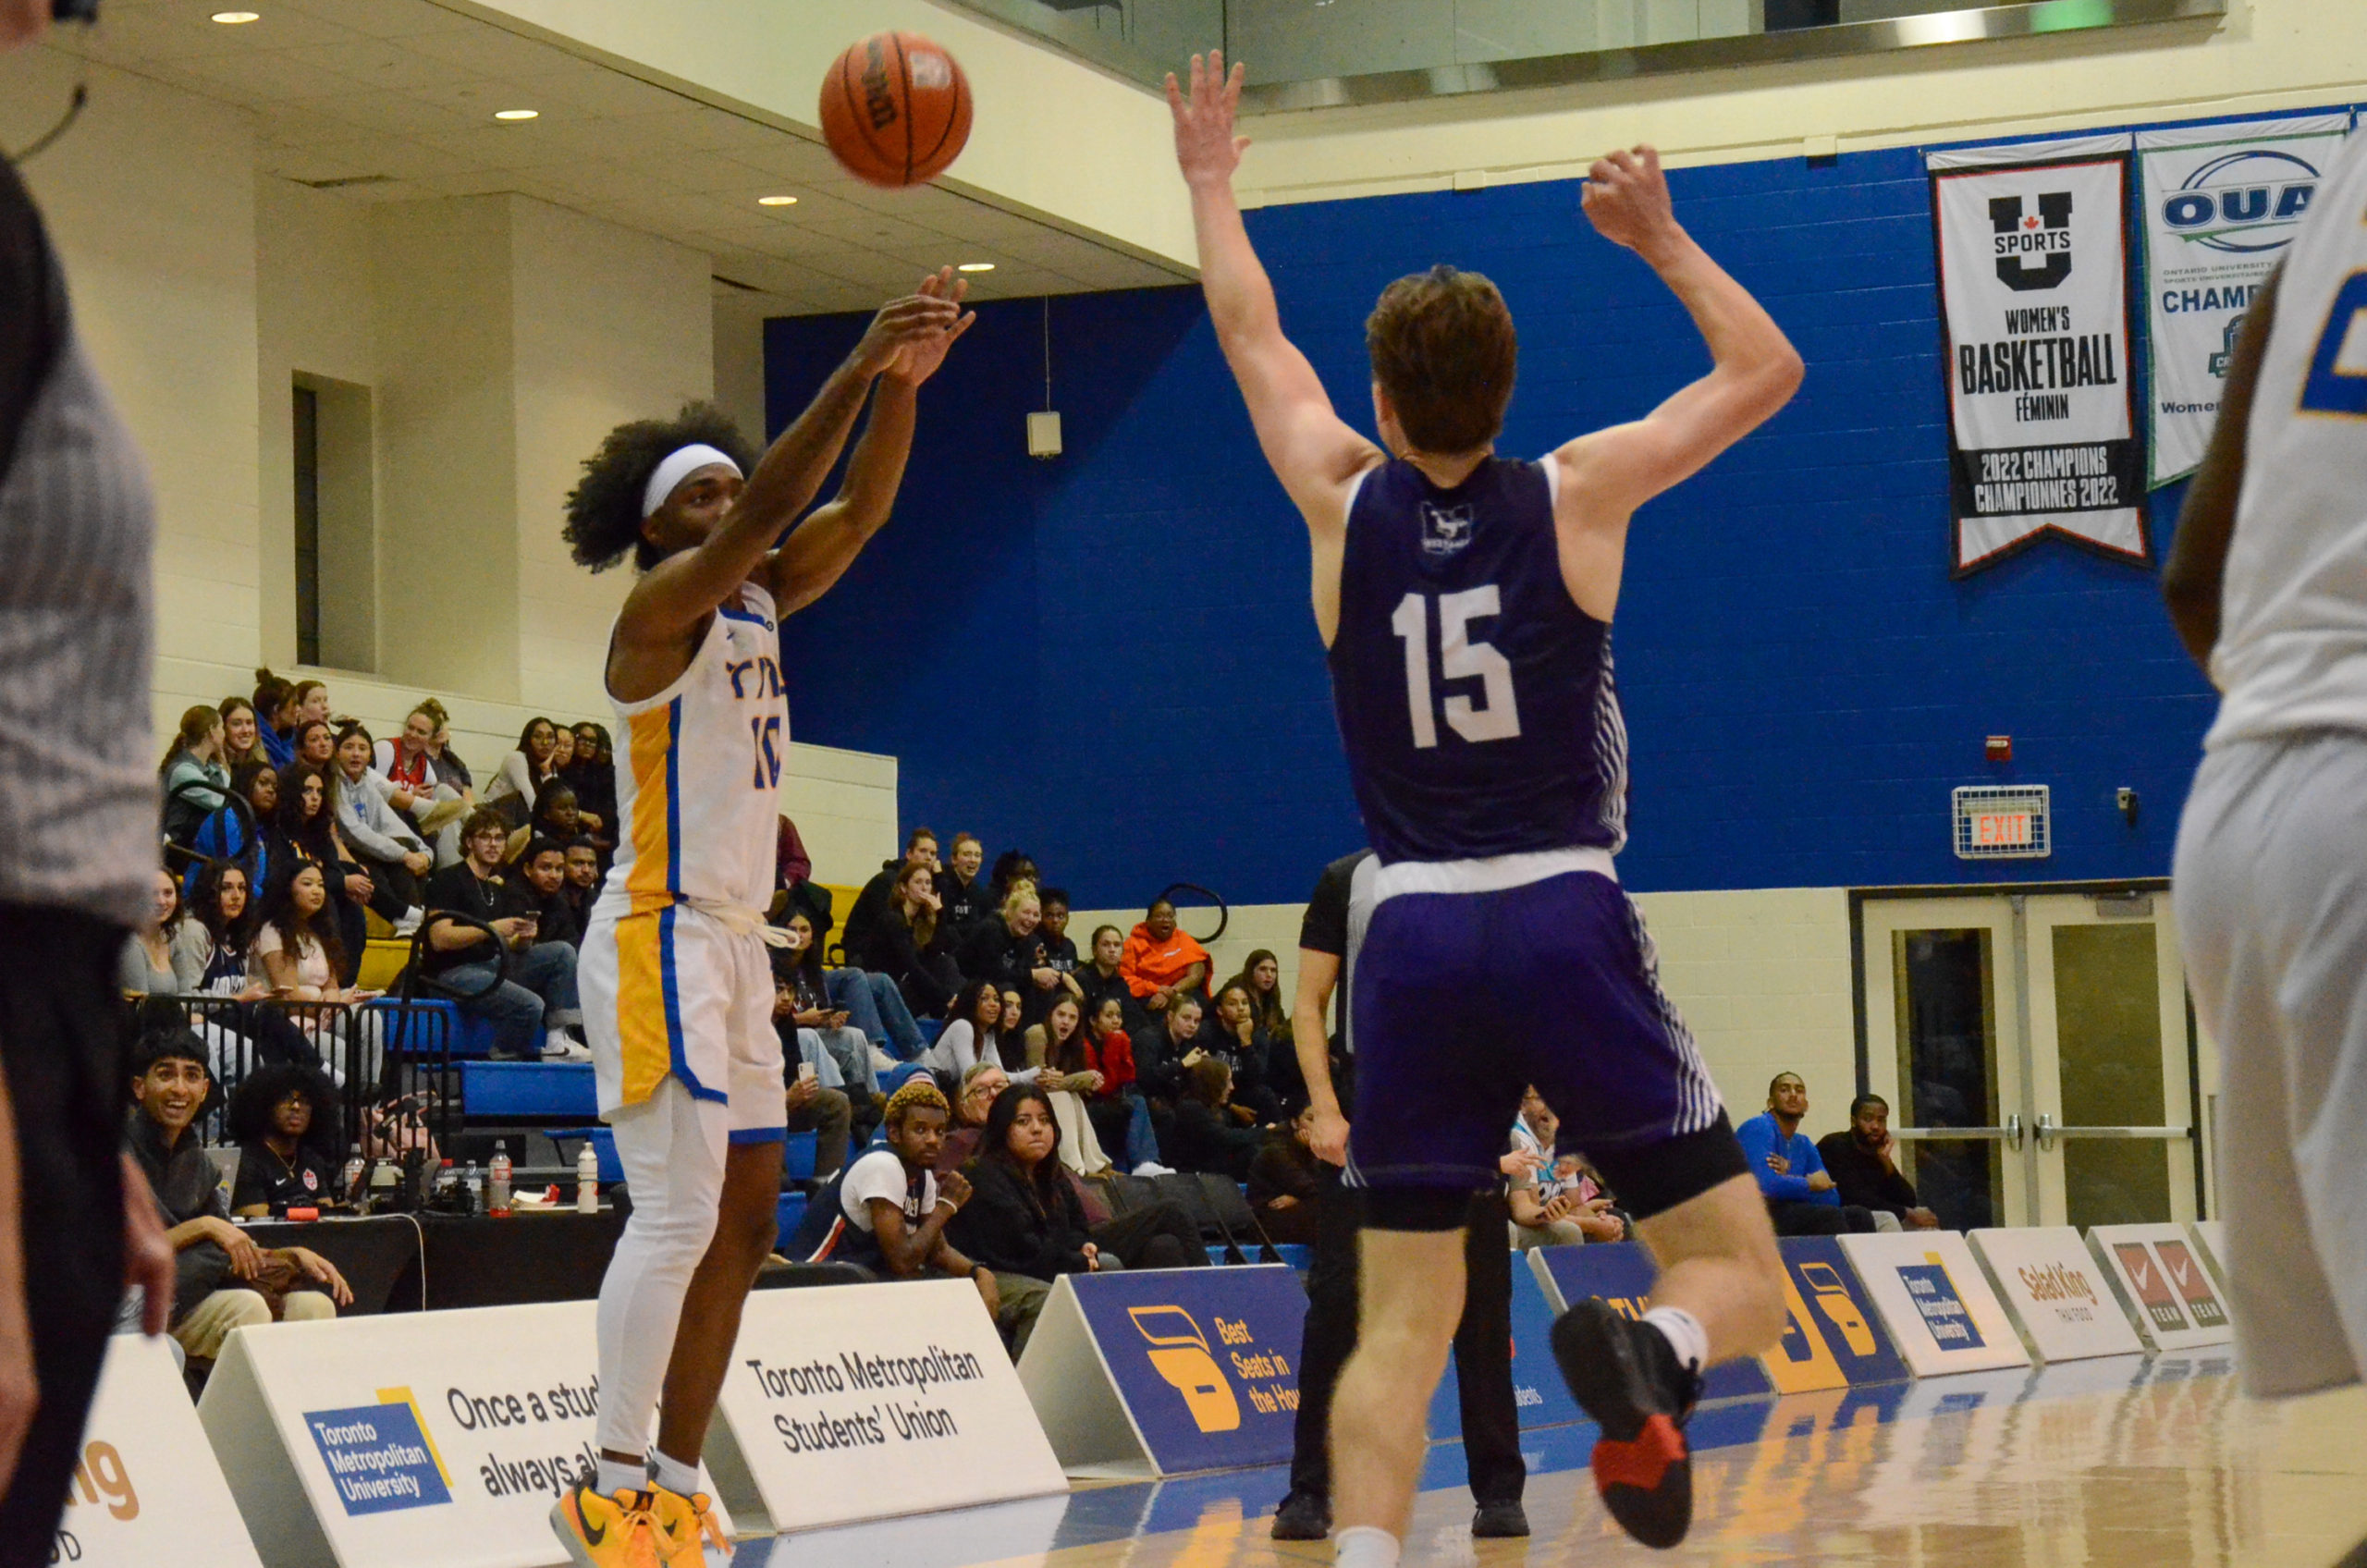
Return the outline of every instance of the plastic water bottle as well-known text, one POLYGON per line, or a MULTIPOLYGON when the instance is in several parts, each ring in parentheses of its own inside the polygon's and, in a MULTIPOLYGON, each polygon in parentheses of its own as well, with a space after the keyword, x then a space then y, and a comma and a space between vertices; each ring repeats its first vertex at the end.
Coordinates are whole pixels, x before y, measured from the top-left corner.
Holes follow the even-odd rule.
POLYGON ((352 1144, 350 1158, 344 1168, 344 1178, 341 1192, 346 1201, 359 1207, 366 1196, 362 1183, 367 1167, 360 1142, 352 1144))
POLYGON ((482 1214, 484 1208, 484 1186, 483 1173, 472 1159, 464 1169, 462 1183, 467 1195, 467 1213, 472 1216, 482 1214))
POLYGON ((503 1141, 497 1141, 495 1153, 490 1163, 487 1210, 492 1217, 509 1217, 512 1209, 512 1164, 503 1141))
POLYGON ((598 1172, 597 1156, 591 1140, 587 1138, 580 1150, 576 1163, 576 1208, 580 1214, 596 1214, 598 1210, 597 1180, 598 1172))

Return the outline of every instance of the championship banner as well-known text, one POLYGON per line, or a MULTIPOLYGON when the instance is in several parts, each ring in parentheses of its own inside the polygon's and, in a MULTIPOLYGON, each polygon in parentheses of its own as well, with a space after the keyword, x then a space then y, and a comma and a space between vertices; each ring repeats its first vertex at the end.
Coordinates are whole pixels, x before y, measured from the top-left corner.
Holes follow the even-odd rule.
POLYGON ((2053 532, 2107 555, 2140 563, 2148 559, 2144 471, 2136 424, 2125 220, 2128 160, 2126 136, 2079 141, 1930 156, 1951 414, 1951 503, 1955 576, 1979 570, 2053 532))
POLYGON ((2282 255, 2316 193, 2318 181, 2351 127, 2348 111, 2302 116, 2144 131, 2138 133, 2145 224, 2146 289, 2149 313, 2150 484, 2159 486, 2188 476, 2198 467, 2211 435, 2242 314, 2282 255))
POLYGON ((260 1562, 187 1392, 178 1362, 166 1341, 120 1333, 111 1339, 67 1490, 66 1508, 48 1561, 88 1568, 260 1568, 260 1562))

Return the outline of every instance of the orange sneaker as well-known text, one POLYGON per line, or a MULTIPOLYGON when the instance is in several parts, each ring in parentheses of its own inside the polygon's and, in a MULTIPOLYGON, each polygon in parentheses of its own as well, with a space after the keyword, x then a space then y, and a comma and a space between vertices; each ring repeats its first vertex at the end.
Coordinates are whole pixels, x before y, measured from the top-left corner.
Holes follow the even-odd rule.
POLYGON ((675 1559, 661 1557, 657 1533, 652 1511, 656 1502, 656 1493, 628 1488, 608 1496, 596 1490, 586 1476, 570 1487, 552 1507, 550 1524, 576 1568, 667 1568, 675 1559))
POLYGON ((664 1568, 728 1568, 732 1557, 732 1545, 713 1511, 712 1500, 705 1493, 681 1494, 653 1483, 649 1517, 657 1562, 664 1568))

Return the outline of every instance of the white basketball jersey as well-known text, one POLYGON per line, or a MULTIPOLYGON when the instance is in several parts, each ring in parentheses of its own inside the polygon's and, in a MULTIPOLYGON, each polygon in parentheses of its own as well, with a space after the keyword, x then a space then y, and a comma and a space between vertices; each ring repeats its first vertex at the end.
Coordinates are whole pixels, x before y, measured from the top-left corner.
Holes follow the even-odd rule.
POLYGON ((2234 535, 2225 568, 2221 634, 2211 663, 2223 703, 2205 746, 2320 729, 2367 730, 2367 135, 2353 135, 2325 178, 2288 251, 2249 427, 2246 467, 2234 535))
POLYGON ((620 729, 615 756, 620 835, 601 902, 619 915, 694 898, 761 911, 768 904, 776 879, 779 778, 788 749, 788 713, 771 597, 754 584, 743 584, 736 598, 720 606, 687 668, 670 687, 644 702, 613 702, 620 729))

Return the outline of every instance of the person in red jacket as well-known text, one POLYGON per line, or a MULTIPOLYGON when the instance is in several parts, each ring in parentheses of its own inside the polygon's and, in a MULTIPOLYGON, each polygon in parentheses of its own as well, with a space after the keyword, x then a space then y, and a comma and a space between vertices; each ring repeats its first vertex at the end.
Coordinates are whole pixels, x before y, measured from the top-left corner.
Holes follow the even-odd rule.
POLYGON ((1124 1027, 1122 1004, 1115 994, 1104 996, 1080 1033, 1085 1069, 1101 1074, 1101 1086, 1086 1101, 1087 1113, 1105 1149, 1135 1175, 1165 1173, 1147 1104, 1139 1086, 1131 1039, 1124 1027))
POLYGON ((1120 960, 1120 974, 1147 1011, 1164 1012, 1180 993, 1201 994, 1211 971, 1209 956, 1198 941, 1178 928, 1176 908, 1163 897, 1150 904, 1146 918, 1126 940, 1120 960))

